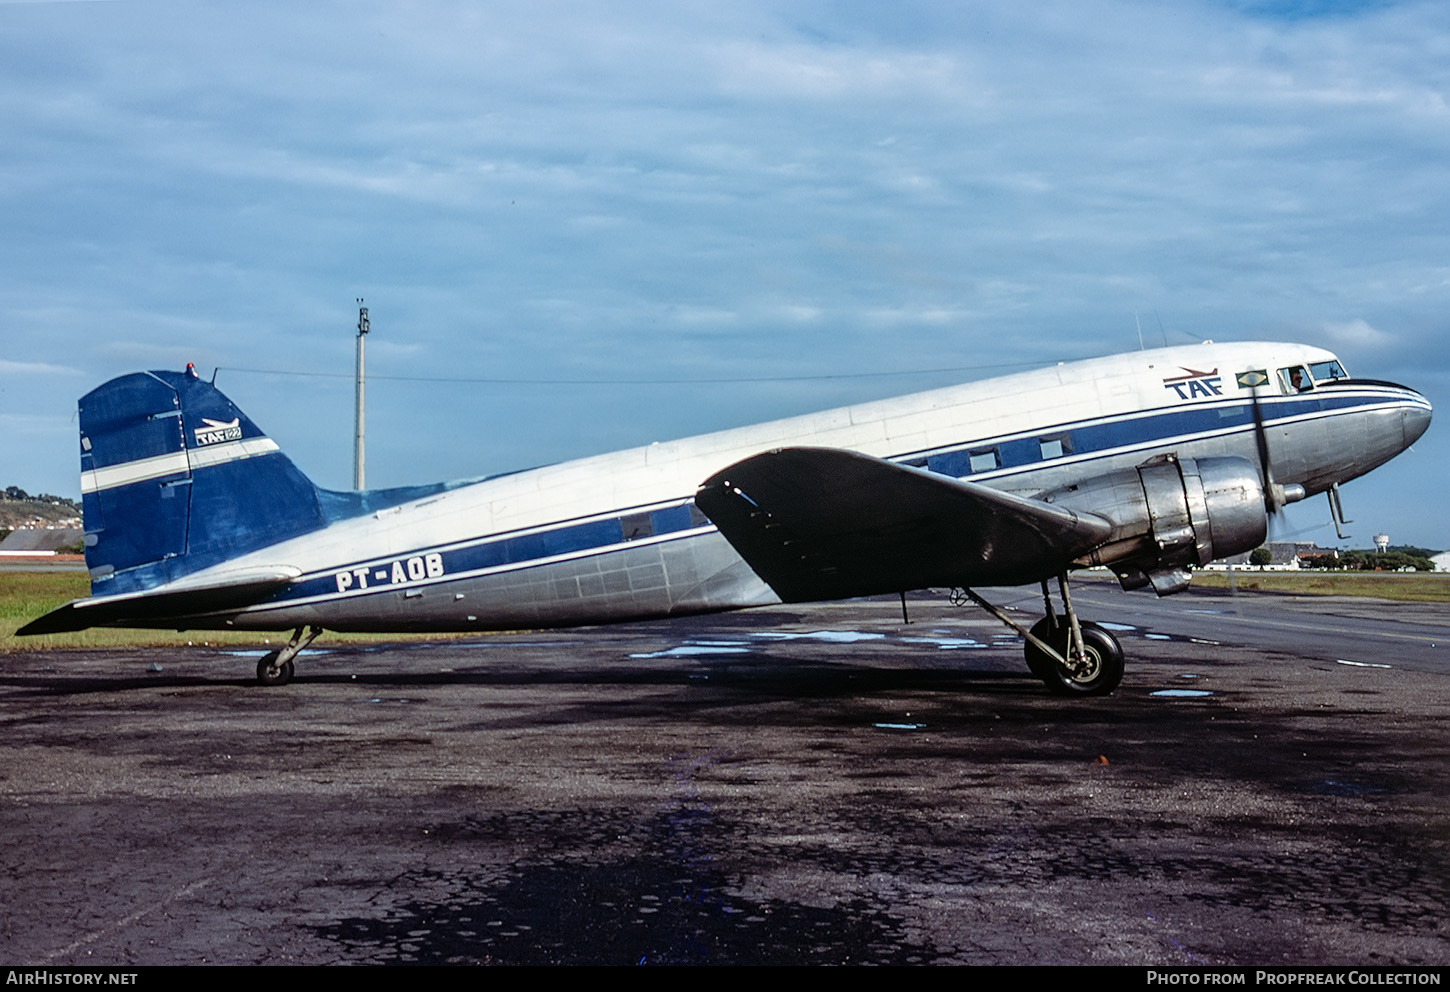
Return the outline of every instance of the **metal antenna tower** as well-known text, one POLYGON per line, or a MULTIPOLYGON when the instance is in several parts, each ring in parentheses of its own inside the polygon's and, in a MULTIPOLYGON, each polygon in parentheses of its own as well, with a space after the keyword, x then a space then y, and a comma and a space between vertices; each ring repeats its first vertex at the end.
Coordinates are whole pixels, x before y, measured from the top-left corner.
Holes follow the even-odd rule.
POLYGON ((362 298, 358 298, 359 312, 356 343, 356 376, 354 473, 354 489, 361 490, 365 489, 364 448, 364 429, 365 425, 364 402, 365 381, 364 364, 365 347, 364 340, 370 329, 368 310, 362 298))

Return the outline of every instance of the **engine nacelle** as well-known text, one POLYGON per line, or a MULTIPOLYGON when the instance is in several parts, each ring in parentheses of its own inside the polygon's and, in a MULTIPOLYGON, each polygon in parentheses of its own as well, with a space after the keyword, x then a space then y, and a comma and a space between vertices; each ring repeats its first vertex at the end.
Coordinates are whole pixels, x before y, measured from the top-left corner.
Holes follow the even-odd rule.
POLYGON ((1267 512, 1262 481, 1253 463, 1241 457, 1183 458, 1170 454, 1157 456, 1134 469, 1113 472, 1039 495, 1044 501, 1104 518, 1115 527, 1110 539, 1075 563, 1081 566, 1108 565, 1117 574, 1124 589, 1137 589, 1151 583, 1159 596, 1181 591, 1189 585, 1189 567, 1254 549, 1262 544, 1267 534, 1267 512))

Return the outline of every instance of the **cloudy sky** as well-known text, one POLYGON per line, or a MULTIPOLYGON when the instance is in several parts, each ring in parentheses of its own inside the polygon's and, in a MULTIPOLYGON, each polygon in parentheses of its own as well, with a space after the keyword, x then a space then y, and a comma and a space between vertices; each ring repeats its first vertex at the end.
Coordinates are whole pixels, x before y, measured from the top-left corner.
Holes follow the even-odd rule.
MULTIPOLYGON (((119 1, 0 4, 0 484, 78 497, 75 398, 115 374, 194 363, 235 399, 321 486, 350 487, 355 298, 370 306, 368 484, 382 486, 472 476, 1139 346, 1203 340, 1289 339, 1333 347, 1355 374, 1403 381, 1450 410, 1450 3, 1178 0, 883 4, 874 2, 188 3, 119 1)), ((1438 423, 1413 451, 1344 491, 1358 546, 1383 529, 1396 541, 1449 547, 1450 431, 1438 423)), ((1292 515, 1286 531, 1335 544, 1322 498, 1292 515)))

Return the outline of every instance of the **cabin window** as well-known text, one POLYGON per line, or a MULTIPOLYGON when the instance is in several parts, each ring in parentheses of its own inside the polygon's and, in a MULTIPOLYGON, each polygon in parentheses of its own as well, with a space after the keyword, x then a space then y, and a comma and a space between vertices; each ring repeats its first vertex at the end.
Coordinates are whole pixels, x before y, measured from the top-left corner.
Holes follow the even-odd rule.
POLYGON ((1312 390, 1313 386, 1313 380, 1304 366, 1294 366, 1280 369, 1278 373, 1284 393, 1295 394, 1312 390))
POLYGON ((969 452, 969 466, 972 473, 990 471, 999 467, 1000 461, 996 447, 969 452))
POLYGON ((621 523, 623 539, 627 541, 635 540, 653 535, 653 527, 650 515, 645 513, 627 515, 621 518, 621 523))
POLYGON ((1056 459, 1072 453, 1072 447, 1070 437, 1067 433, 1039 439, 1040 457, 1044 460, 1056 459))

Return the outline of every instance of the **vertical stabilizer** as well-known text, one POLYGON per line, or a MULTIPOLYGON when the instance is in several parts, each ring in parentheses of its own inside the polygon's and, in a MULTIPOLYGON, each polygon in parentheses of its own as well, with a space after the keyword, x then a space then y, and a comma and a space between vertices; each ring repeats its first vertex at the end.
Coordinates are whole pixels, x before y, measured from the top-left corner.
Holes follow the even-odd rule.
POLYGON ((261 430, 221 392, 189 371, 184 373, 157 371, 127 375, 107 382, 80 399, 81 484, 86 531, 86 558, 95 596, 147 589, 217 563, 324 526, 315 487, 261 430))

